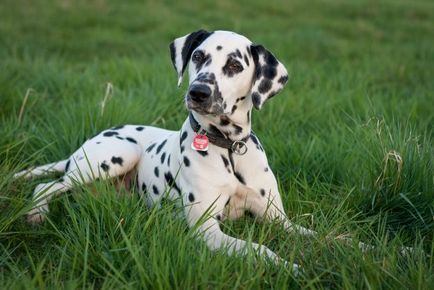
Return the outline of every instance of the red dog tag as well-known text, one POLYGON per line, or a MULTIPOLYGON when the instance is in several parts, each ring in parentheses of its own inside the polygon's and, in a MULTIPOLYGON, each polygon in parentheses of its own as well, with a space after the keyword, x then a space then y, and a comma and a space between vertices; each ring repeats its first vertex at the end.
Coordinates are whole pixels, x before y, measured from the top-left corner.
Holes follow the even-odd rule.
POLYGON ((193 150, 200 151, 207 151, 208 149, 209 141, 207 135, 197 134, 194 138, 192 143, 191 146, 193 150))

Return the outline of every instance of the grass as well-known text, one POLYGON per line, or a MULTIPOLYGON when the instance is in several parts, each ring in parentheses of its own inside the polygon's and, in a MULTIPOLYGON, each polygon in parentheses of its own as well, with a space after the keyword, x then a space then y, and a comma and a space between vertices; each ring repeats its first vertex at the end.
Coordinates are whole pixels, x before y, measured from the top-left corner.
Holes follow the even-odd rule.
POLYGON ((82 288, 115 289, 143 288, 162 289, 296 288, 311 289, 433 289, 434 285, 434 141, 433 130, 434 70, 432 21, 434 8, 432 1, 290 1, 203 1, 199 3, 180 1, 17 1, 5 0, 0 3, 0 283, 3 289, 73 289, 82 288), (289 235, 278 225, 261 224, 248 217, 236 222, 224 222, 224 231, 235 236, 265 244, 286 259, 304 265, 304 275, 294 278, 286 269, 255 261, 253 257, 233 257, 211 252, 195 238, 172 204, 166 202, 160 210, 148 209, 136 194, 116 193, 110 182, 96 182, 97 195, 86 185, 52 202, 48 222, 36 227, 27 226, 24 215, 31 205, 30 196, 35 185, 54 176, 27 181, 11 179, 12 174, 28 166, 64 159, 89 137, 107 127, 125 123, 149 124, 178 130, 186 115, 182 99, 186 85, 178 89, 167 46, 174 38, 200 28, 234 30, 267 47, 286 64, 291 76, 287 89, 253 115, 253 125, 267 152, 272 167, 278 178, 285 206, 292 220, 318 230, 320 236, 312 239, 289 235), (376 246, 375 250, 365 253, 328 237, 347 234, 376 246), (398 254, 401 245, 415 247, 412 255, 398 254), (106 96, 108 82, 114 89, 106 96))

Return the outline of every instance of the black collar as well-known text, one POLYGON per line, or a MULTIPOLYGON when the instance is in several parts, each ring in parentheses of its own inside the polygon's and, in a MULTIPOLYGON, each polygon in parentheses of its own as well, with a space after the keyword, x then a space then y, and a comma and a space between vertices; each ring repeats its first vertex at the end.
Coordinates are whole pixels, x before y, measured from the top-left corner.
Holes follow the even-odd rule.
POLYGON ((190 111, 189 118, 190 124, 194 132, 207 136, 210 143, 222 148, 228 149, 235 153, 239 155, 244 155, 247 151, 248 148, 246 144, 247 141, 251 135, 251 132, 245 137, 243 139, 234 141, 227 138, 222 134, 217 134, 213 132, 209 132, 202 128, 200 124, 196 121, 192 113, 190 111))

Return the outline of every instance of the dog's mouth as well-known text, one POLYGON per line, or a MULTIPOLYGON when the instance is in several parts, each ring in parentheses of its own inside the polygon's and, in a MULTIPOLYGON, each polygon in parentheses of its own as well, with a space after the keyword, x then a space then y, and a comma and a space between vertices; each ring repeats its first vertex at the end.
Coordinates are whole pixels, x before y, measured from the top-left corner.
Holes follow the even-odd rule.
POLYGON ((186 106, 189 111, 194 111, 202 115, 207 115, 213 113, 209 110, 210 108, 210 106, 206 107, 200 104, 198 104, 190 99, 189 96, 187 96, 185 102, 186 106))
POLYGON ((213 115, 217 116, 223 114, 223 108, 219 105, 215 103, 210 102, 207 104, 202 103, 198 103, 192 100, 190 96, 187 94, 185 98, 185 104, 187 108, 189 111, 193 111, 201 115, 213 115))

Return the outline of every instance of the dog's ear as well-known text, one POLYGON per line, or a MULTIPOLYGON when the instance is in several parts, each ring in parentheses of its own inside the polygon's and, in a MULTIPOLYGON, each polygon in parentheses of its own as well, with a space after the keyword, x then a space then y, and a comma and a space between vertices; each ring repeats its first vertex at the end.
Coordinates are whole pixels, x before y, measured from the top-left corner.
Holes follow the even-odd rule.
POLYGON ((287 82, 288 78, 288 74, 286 69, 283 64, 276 59, 271 52, 270 52, 261 45, 252 45, 250 47, 255 66, 255 73, 253 77, 253 83, 251 93, 252 102, 256 109, 260 109, 262 107, 263 103, 277 94, 281 91, 287 82))
POLYGON ((171 59, 175 69, 178 75, 178 86, 180 86, 182 79, 183 73, 188 63, 192 53, 204 40, 212 34, 212 32, 208 32, 204 30, 200 30, 178 38, 173 41, 170 45, 170 49, 171 59))

